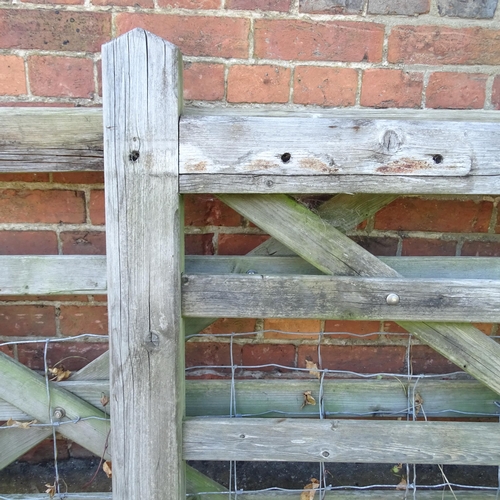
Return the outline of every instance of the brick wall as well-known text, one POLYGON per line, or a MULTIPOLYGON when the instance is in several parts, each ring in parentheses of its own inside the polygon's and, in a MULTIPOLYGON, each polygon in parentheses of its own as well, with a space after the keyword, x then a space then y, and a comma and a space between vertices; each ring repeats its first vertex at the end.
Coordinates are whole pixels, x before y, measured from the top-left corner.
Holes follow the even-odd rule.
MULTIPOLYGON (((0 1, 0 105, 5 106, 101 106, 100 45, 136 26, 144 27, 178 45, 184 54, 184 97, 202 106, 223 105, 244 108, 270 104, 290 109, 333 107, 500 109, 500 9, 493 0, 227 0, 83 0, 0 1)), ((105 254, 105 245, 102 173, 54 173, 50 174, 0 174, 0 254, 105 254)), ((349 235, 375 255, 461 255, 500 256, 500 222, 497 198, 476 196, 467 198, 435 197, 403 197, 393 202, 349 235)), ((344 335, 327 337, 323 354, 323 367, 360 370, 405 372, 405 332, 392 323, 301 320, 218 320, 205 333, 267 331, 236 343, 235 361, 250 364, 273 362, 303 367, 306 357, 314 358, 318 332, 385 333, 361 338, 344 335), (302 336, 280 333, 275 330, 308 333, 302 336)), ((0 304, 0 341, 106 332, 106 297, 95 296, 3 298, 0 304)), ((186 249, 189 254, 222 255, 244 254, 268 238, 259 229, 209 195, 186 197, 186 249)), ((105 343, 77 341, 53 346, 48 354, 50 365, 62 360, 72 370, 83 366, 106 349, 105 343)), ((229 363, 229 347, 210 336, 187 344, 187 365, 229 363)), ((413 349, 414 371, 440 372, 455 369, 423 345, 413 349)), ((32 368, 42 369, 43 347, 29 344, 1 348, 32 368)), ((487 334, 497 334, 497 325, 478 325, 487 334)))

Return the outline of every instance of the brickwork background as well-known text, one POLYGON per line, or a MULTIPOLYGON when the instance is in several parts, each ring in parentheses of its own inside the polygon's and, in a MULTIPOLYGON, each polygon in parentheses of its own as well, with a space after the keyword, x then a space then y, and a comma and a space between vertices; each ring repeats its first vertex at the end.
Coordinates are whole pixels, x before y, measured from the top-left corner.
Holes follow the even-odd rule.
MULTIPOLYGON (((200 106, 263 107, 267 105, 289 109, 319 109, 323 107, 428 108, 500 110, 500 11, 496 1, 446 0, 85 0, 36 1, 0 0, 0 106, 101 106, 100 45, 134 27, 144 27, 179 46, 184 55, 184 99, 200 106)), ((0 254, 105 254, 104 188, 102 173, 46 173, 40 174, 0 174, 0 254)), ((303 366, 306 356, 313 356, 318 332, 395 333, 400 335, 372 335, 358 339, 345 335, 326 338, 323 359, 324 367, 368 371, 405 372, 404 347, 407 341, 404 331, 392 323, 303 320, 220 320, 206 330, 206 337, 187 343, 187 365, 229 363, 228 344, 215 343, 211 333, 267 330, 255 337, 240 340, 235 362, 250 364, 270 362, 303 366), (283 334, 274 330, 302 332, 302 336, 283 334)), ((433 197, 403 197, 393 202, 349 235, 375 255, 429 255, 500 256, 500 221, 497 198, 476 196, 467 198, 433 197)), ((0 341, 107 332, 105 296, 67 296, 63 297, 4 297, 0 302, 0 341)), ((186 249, 189 254, 242 255, 268 238, 259 229, 209 195, 186 197, 186 249)), ((63 360, 68 369, 78 369, 103 352, 107 344, 77 341, 53 346, 49 354, 49 365, 63 360)), ((415 371, 441 372, 455 369, 425 346, 417 346, 413 360, 415 371)), ((43 347, 30 344, 0 348, 34 369, 42 369, 43 347)), ((481 324, 480 328, 489 335, 498 333, 497 325, 481 324)))

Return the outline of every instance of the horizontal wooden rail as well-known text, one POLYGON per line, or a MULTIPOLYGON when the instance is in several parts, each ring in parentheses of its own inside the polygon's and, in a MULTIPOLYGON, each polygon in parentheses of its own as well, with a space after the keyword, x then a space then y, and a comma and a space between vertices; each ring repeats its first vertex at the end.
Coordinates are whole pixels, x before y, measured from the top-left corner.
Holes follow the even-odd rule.
MULTIPOLYGON (((413 391, 413 383, 408 384, 401 375, 402 379, 360 380, 343 379, 325 380, 323 387, 324 410, 327 414, 345 416, 364 416, 378 418, 405 416, 413 411, 408 406, 407 390, 413 391)), ((304 405, 304 392, 310 391, 313 398, 319 403, 319 383, 314 379, 294 380, 235 380, 235 400, 236 412, 240 415, 278 417, 281 413, 292 414, 296 417, 313 417, 318 415, 319 405, 304 405)), ((415 389, 427 416, 441 418, 458 418, 477 417, 500 414, 495 402, 499 399, 494 393, 478 382, 470 380, 438 380, 420 379, 415 389)), ((230 412, 230 402, 231 380, 186 380, 186 413, 187 417, 204 416, 228 416, 230 412)), ((91 381, 69 381, 53 384, 74 394, 97 408, 102 408, 101 399, 103 394, 109 394, 109 380, 91 381)), ((18 421, 29 420, 33 417, 0 398, 0 421, 11 418, 18 421)))
MULTIPOLYGON (((106 256, 93 256, 73 255, 71 256, 0 256, 0 295, 8 295, 89 294, 105 294, 107 285, 106 280, 106 256)), ((500 280, 500 258, 490 257, 380 257, 380 260, 408 278, 488 279, 500 280)), ((322 275, 321 271, 299 257, 222 256, 186 256, 185 268, 187 273, 204 274, 254 273, 258 274, 281 275, 297 274, 306 275, 322 275)), ((342 269, 339 269, 337 275, 342 275, 342 269)))
POLYGON ((252 317, 307 318, 357 320, 445 321, 464 322, 500 321, 500 280, 448 280, 314 276, 206 275, 184 275, 182 289, 182 315, 190 317, 223 316, 241 318, 252 317))
MULTIPOLYGON (((212 115, 198 115, 196 110, 187 109, 180 121, 180 192, 247 193, 321 193, 342 192, 397 193, 500 194, 500 119, 495 112, 451 112, 404 110, 399 111, 369 110, 332 111, 317 115, 294 113, 283 116, 237 116, 222 109, 211 111, 212 115)), ((0 172, 99 170, 103 168, 102 109, 64 109, 2 108, 0 112, 2 135, 0 142, 0 172)))
POLYGON ((307 420, 301 419, 195 418, 185 420, 183 448, 185 460, 232 460, 317 462, 396 463, 489 465, 500 464, 500 428, 497 423, 383 421, 359 420, 307 420))

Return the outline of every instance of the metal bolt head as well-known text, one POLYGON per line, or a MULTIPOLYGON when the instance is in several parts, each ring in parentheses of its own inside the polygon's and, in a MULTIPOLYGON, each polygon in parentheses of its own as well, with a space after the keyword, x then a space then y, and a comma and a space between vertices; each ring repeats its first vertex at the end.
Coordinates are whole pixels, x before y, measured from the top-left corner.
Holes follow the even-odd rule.
POLYGON ((53 412, 53 418, 57 420, 60 420, 66 416, 66 413, 64 409, 60 407, 56 407, 53 412))
POLYGON ((253 275, 257 274, 257 271, 251 269, 247 271, 246 274, 253 275))
POLYGON ((391 293, 386 297, 386 301, 388 305, 398 305, 400 302, 400 298, 397 294, 393 293, 391 293))

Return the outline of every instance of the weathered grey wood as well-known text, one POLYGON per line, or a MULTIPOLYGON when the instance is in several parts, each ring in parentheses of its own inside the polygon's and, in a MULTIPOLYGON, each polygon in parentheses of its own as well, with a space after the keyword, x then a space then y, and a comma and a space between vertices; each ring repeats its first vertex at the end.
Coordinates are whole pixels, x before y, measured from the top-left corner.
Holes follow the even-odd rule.
POLYGON ((500 141, 500 131, 497 124, 476 123, 474 127, 455 122, 448 122, 444 128, 441 122, 398 121, 390 120, 343 120, 278 117, 183 117, 180 132, 180 174, 193 173, 229 174, 318 175, 354 175, 397 176, 412 175, 438 177, 447 176, 490 175, 497 173, 499 165, 497 155, 499 151, 490 141, 500 141), (472 169, 473 158, 477 162, 472 169))
POLYGON ((363 119, 349 119, 285 117, 186 116, 182 118, 180 133, 181 192, 267 193, 286 192, 298 193, 325 192, 403 193, 438 192, 445 186, 447 194, 463 190, 487 193, 497 193, 500 187, 498 151, 489 141, 500 142, 500 129, 496 123, 475 123, 447 122, 445 127, 440 121, 406 121, 363 119), (390 182, 383 181, 383 177, 390 177, 390 182), (481 177, 488 177, 487 185, 481 177))
MULTIPOLYGON (((3 430, 5 429, 0 430, 0 449, 2 450, 0 454, 0 470, 4 468, 45 439, 52 435, 52 429, 36 428, 25 429, 21 428, 12 428, 14 429, 3 430)), ((11 406, 13 408, 19 412, 16 408, 11 406)), ((0 499, 2 498, 0 493, 0 499)))
POLYGON ((1 108, 0 113, 0 127, 2 134, 0 141, 0 171, 4 172, 35 171, 40 172, 44 171, 103 170, 102 123, 102 110, 89 108, 74 109, 70 108, 1 108))
MULTIPOLYGON (((102 256, 85 256, 0 256, 0 295, 29 295, 72 294, 81 293, 106 294, 106 258, 102 256)), ((316 267, 297 256, 272 257, 265 254, 278 249, 278 245, 273 243, 248 256, 186 256, 185 269, 188 274, 243 274, 254 270, 257 274, 276 275, 289 274, 312 275, 323 274, 316 267)), ((412 278, 488 279, 500 279, 500 258, 492 257, 378 257, 381 261, 393 268, 405 277, 412 278)), ((199 324, 185 324, 186 332, 194 333, 199 324)), ((343 275, 341 270, 332 269, 332 275, 343 275)))
POLYGON ((282 193, 323 194, 348 192, 381 194, 385 193, 404 194, 482 195, 487 194, 496 195, 500 194, 500 176, 496 174, 477 176, 451 177, 422 177, 414 175, 400 176, 393 175, 386 179, 380 176, 358 175, 339 176, 331 175, 299 176, 248 174, 181 174, 180 179, 180 193, 217 193, 236 194, 241 193, 264 194, 282 193))
MULTIPOLYGON (((339 231, 325 223, 316 215, 303 206, 284 196, 278 195, 220 195, 222 200, 311 263, 327 274, 331 274, 332 263, 338 261, 347 274, 374 277, 400 277, 401 275, 368 252, 358 246, 339 231)), ((500 394, 500 346, 473 326, 453 324, 448 325, 404 322, 403 327, 496 392, 500 394)))
POLYGON ((0 279, 0 295, 36 295, 73 293, 92 294, 106 293, 106 256, 65 256, 59 255, 57 256, 0 256, 0 267, 2 271, 0 279))
POLYGON ((500 428, 497 423, 374 421, 369 420, 251 419, 217 418, 188 418, 184 424, 184 457, 188 460, 232 460, 269 461, 387 463, 494 465, 500 463, 500 428))
POLYGON ((114 454, 113 492, 120 499, 134 499, 146 497, 152 499, 183 498, 185 494, 184 465, 181 454, 182 431, 181 424, 184 413, 184 346, 180 308, 180 276, 182 268, 182 208, 178 191, 178 119, 182 104, 181 54, 176 47, 141 29, 136 29, 103 46, 103 97, 105 161, 109 325, 111 353, 111 392, 113 400, 112 435, 114 454))
POLYGON ((184 275, 182 290, 182 311, 184 316, 193 317, 220 316, 239 318, 255 317, 274 318, 309 318, 326 319, 415 321, 500 322, 500 280, 461 280, 362 278, 319 276, 211 275, 184 275), (399 304, 393 305, 387 303, 387 296, 395 293, 399 298, 399 304))
MULTIPOLYGON (((384 417, 405 416, 413 410, 408 407, 407 393, 408 387, 412 390, 414 383, 392 379, 334 379, 326 379, 323 386, 325 415, 331 415, 384 417)), ((235 380, 235 402, 237 414, 267 417, 278 417, 280 412, 299 417, 309 417, 318 415, 318 405, 307 405, 302 408, 304 391, 311 391, 314 398, 319 401, 319 385, 309 377, 298 380, 235 380)), ((464 418, 471 414, 477 416, 494 416, 500 413, 495 403, 497 395, 475 380, 440 380, 420 379, 415 390, 423 397, 425 413, 428 417, 464 418)), ((231 380, 186 380, 186 415, 190 417, 201 416, 228 416, 230 412, 230 402, 231 380)), ((102 408, 100 400, 103 394, 109 395, 109 382, 105 380, 93 381, 66 381, 55 384, 98 408, 102 408)), ((12 418, 19 421, 32 420, 31 416, 0 399, 0 421, 12 418)), ((112 403, 105 408, 108 412, 112 411, 112 403)), ((0 444, 4 434, 0 432, 0 444)))
MULTIPOLYGON (((58 426, 58 431, 65 436, 78 443, 99 456, 104 453, 104 446, 109 430, 109 423, 104 412, 62 388, 50 383, 50 407, 48 403, 45 379, 21 364, 4 354, 0 352, 0 378, 2 382, 0 386, 0 397, 42 423, 50 422, 49 415, 56 407, 64 408, 66 416, 63 420, 74 420, 81 418, 78 423, 58 426), (88 420, 82 420, 87 417, 98 417, 88 420)), ((110 457, 109 450, 104 456, 110 457)))

